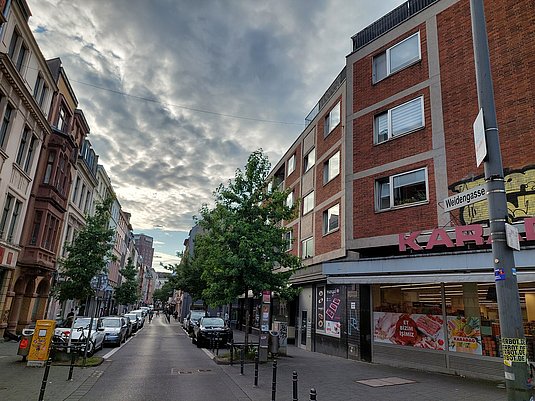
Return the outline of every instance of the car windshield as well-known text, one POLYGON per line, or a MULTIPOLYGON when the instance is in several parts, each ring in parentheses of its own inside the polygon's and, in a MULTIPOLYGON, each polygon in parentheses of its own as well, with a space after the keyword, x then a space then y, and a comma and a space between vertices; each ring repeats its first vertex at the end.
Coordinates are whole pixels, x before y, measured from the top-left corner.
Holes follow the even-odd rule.
POLYGON ((202 321, 202 325, 204 326, 217 327, 224 327, 224 320, 220 318, 204 318, 202 321))
MULTIPOLYGON (((85 328, 89 327, 91 320, 90 318, 77 318, 74 323, 74 328, 85 328)), ((93 321, 93 327, 95 327, 97 321, 95 318, 93 321)))
POLYGON ((128 314, 124 316, 131 318, 129 319, 134 320, 138 319, 137 318, 137 315, 133 314, 128 314))
POLYGON ((106 327, 121 327, 121 320, 119 319, 103 319, 103 325, 106 327))
POLYGON ((190 319, 193 320, 197 320, 204 316, 205 315, 204 311, 198 311, 196 312, 191 312, 191 316, 190 319))

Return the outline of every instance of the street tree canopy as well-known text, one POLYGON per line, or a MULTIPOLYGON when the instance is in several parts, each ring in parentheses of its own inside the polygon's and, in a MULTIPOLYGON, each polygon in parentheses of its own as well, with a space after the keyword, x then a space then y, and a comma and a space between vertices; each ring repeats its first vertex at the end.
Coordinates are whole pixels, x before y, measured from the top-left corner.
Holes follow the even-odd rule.
POLYGON ((86 224, 78 233, 71 244, 65 245, 68 256, 60 261, 61 268, 60 273, 62 278, 56 286, 55 294, 60 301, 71 300, 84 300, 95 293, 91 285, 92 279, 105 271, 108 261, 113 258, 112 254, 114 230, 109 227, 113 198, 108 198, 102 203, 97 205, 95 215, 86 217, 86 224))
POLYGON ((115 298, 120 305, 125 305, 136 304, 138 300, 139 296, 139 280, 137 277, 137 273, 135 265, 133 263, 131 258, 128 259, 126 266, 119 271, 125 280, 116 290, 115 294, 115 298))
POLYGON ((275 291, 282 297, 289 297, 295 293, 289 286, 289 277, 300 265, 300 258, 287 252, 288 246, 285 234, 288 230, 280 222, 294 219, 299 206, 295 203, 289 207, 286 203, 289 190, 267 190, 266 180, 270 169, 270 163, 260 149, 250 155, 244 170, 238 169, 233 180, 226 186, 222 184, 214 191, 215 205, 212 209, 205 205, 201 208, 198 222, 203 230, 195 239, 194 257, 191 262, 195 270, 200 271, 204 288, 202 292, 204 301, 213 306, 227 304, 244 294, 246 298, 249 291, 258 296, 263 290, 275 291))

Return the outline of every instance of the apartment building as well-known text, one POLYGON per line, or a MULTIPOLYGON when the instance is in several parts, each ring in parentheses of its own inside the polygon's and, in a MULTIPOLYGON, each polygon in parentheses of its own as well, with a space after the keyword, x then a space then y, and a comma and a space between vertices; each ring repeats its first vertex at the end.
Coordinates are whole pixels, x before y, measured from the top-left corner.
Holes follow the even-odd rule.
POLYGON ((0 225, 0 332, 17 330, 35 313, 34 306, 39 305, 37 310, 42 310, 44 295, 48 290, 50 269, 46 265, 43 271, 28 270, 18 264, 23 223, 32 190, 37 169, 38 160, 43 144, 51 134, 51 129, 47 120, 53 93, 56 89, 55 83, 27 23, 31 13, 25 1, 3 3, 3 16, 6 21, 0 28, 0 202, 2 209, 0 225))
MULTIPOLYGON (((345 78, 338 89, 330 88, 313 111, 307 127, 275 167, 271 176, 274 184, 294 189, 294 196, 301 199, 302 214, 293 222, 285 222, 293 231, 292 251, 304 257, 304 266, 291 279, 302 291, 295 305, 289 305, 286 313, 289 323, 288 339, 293 336, 298 347, 350 358, 486 378, 503 376, 497 303, 486 200, 455 209, 447 206, 445 199, 459 192, 476 191, 484 184, 483 165, 477 167, 472 127, 478 111, 469 0, 409 0, 352 37, 353 51, 346 57, 345 78), (330 181, 330 160, 340 151, 339 177, 330 181), (330 130, 339 99, 341 114, 339 127, 330 130), (315 158, 307 157, 314 144, 315 158)), ((535 136, 533 52, 525 44, 535 39, 535 4, 523 2, 515 6, 496 0, 487 0, 485 7, 510 223, 520 231, 520 250, 514 253, 530 360, 534 360, 535 292, 535 221, 533 173, 535 136)))

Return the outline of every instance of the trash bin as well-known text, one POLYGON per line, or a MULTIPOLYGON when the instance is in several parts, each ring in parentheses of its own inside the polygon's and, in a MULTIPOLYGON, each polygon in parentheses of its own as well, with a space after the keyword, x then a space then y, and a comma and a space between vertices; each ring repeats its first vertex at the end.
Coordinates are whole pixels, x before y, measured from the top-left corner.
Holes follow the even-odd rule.
POLYGON ((29 353, 32 336, 30 335, 22 335, 19 344, 17 355, 23 356, 23 360, 25 360, 29 353))
POLYGON ((275 331, 269 331, 269 352, 272 354, 278 354, 279 350, 279 332, 275 331))

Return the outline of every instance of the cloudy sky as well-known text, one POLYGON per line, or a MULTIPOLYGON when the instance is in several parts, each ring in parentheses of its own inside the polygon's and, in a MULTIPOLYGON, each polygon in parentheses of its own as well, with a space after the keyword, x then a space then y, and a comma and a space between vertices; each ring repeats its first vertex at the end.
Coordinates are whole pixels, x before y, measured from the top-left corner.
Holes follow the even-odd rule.
POLYGON ((110 177, 123 209, 131 213, 134 232, 152 235, 155 240, 155 264, 173 262, 176 251, 180 251, 202 203, 210 203, 216 187, 232 178, 236 169, 244 166, 249 153, 261 147, 274 166, 304 128, 304 119, 345 64, 345 57, 351 50, 351 36, 400 4, 404 0, 273 0, 269 1, 243 0, 212 1, 204 0, 27 0, 32 13, 30 25, 45 58, 60 58, 91 128, 90 139, 110 177))

